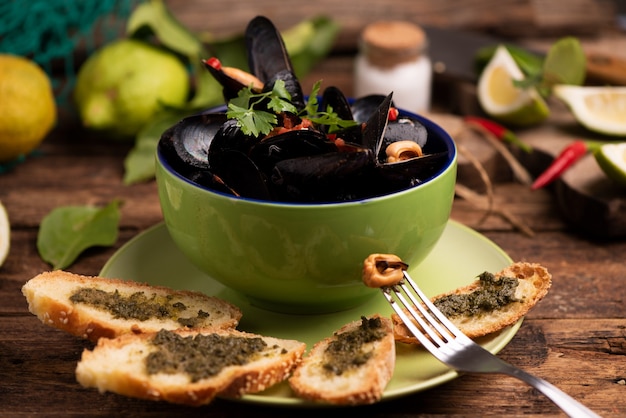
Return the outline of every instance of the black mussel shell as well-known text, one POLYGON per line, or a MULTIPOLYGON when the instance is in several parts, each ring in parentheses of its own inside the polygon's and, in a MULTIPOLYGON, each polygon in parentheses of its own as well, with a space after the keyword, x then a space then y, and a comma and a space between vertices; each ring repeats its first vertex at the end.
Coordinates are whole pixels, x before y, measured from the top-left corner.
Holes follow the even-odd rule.
POLYGON ((427 142, 428 136, 428 132, 425 126, 418 121, 409 117, 401 116, 397 120, 389 122, 383 137, 378 157, 379 161, 385 161, 387 157, 385 149, 393 142, 406 140, 415 142, 423 149, 427 142))
MULTIPOLYGON (((229 191, 236 196, 264 200, 271 200, 272 197, 267 186, 267 179, 249 157, 240 151, 232 150, 226 150, 220 154, 220 158, 215 161, 211 167, 210 172, 221 180, 229 191)), ((212 187, 211 186, 204 184, 208 187, 212 187)))
MULTIPOLYGON (((360 123, 366 122, 374 112, 376 112, 385 100, 387 96, 383 95, 373 94, 374 95, 369 95, 358 98, 354 101, 351 107, 352 112, 354 120, 360 123)), ((393 101, 390 106, 394 106, 393 101)))
POLYGON ((328 111, 329 106, 335 112, 340 119, 347 120, 354 120, 351 107, 347 99, 341 90, 334 86, 328 86, 323 92, 319 105, 320 111, 328 111))
POLYGON ((376 156, 380 155, 382 145, 389 118, 388 117, 392 102, 392 94, 389 94, 370 115, 363 128, 362 143, 363 146, 371 150, 376 156))
POLYGON ((254 136, 245 134, 240 127, 236 119, 229 119, 224 121, 215 134, 208 151, 208 162, 211 167, 217 163, 223 153, 227 151, 238 151, 248 155, 250 149, 260 140, 254 136))
POLYGON ((224 113, 203 113, 184 118, 179 122, 164 132, 159 141, 159 148, 162 155, 174 169, 184 176, 191 172, 207 169, 209 165, 208 160, 208 154, 211 143, 216 133, 225 122, 228 119, 224 113))
POLYGON ((438 152, 440 153, 428 154, 398 162, 382 164, 377 165, 376 170, 382 181, 388 183, 393 189, 410 187, 422 183, 438 173, 445 165, 448 160, 449 156, 447 152, 438 152))
POLYGON ((337 148, 333 142, 328 140, 326 136, 321 132, 315 130, 303 129, 298 130, 293 130, 274 136, 266 138, 256 143, 250 150, 249 156, 259 167, 263 172, 270 173, 275 164, 283 160, 307 156, 317 155, 330 152, 336 152, 337 148))
POLYGON ((272 172, 271 181, 277 192, 277 196, 285 201, 306 202, 336 202, 356 199, 362 196, 363 192, 368 189, 368 179, 375 165, 373 153, 366 148, 356 152, 333 152, 314 156, 283 160, 276 164, 272 172))
POLYGON ((251 72, 265 84, 264 90, 271 90, 276 80, 283 80, 294 104, 299 110, 304 108, 304 97, 301 86, 296 76, 280 32, 269 19, 263 16, 257 16, 248 23, 245 36, 248 54, 248 63, 251 72))

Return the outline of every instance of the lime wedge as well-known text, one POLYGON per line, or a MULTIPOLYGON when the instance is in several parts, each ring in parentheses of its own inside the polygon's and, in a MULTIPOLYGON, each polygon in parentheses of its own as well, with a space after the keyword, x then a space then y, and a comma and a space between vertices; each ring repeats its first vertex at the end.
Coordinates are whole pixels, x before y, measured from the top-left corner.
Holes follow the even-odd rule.
POLYGON ((8 254, 10 246, 10 226, 8 216, 6 210, 0 201, 0 265, 1 267, 6 258, 8 254))
POLYGON ((615 144, 604 144, 593 154, 600 167, 609 178, 626 187, 626 143, 619 143, 615 144))
POLYGON ((626 87, 599 87, 589 86, 555 85, 553 91, 556 96, 566 103, 578 121, 583 125, 590 130, 608 135, 619 136, 626 136, 626 87))
POLYGON ((514 85, 514 80, 524 80, 524 75, 505 46, 499 46, 491 59, 481 74, 478 84, 478 100, 484 111, 492 118, 503 122, 521 126, 536 124, 546 119, 549 114, 549 109, 546 103, 535 88, 520 89, 514 85))

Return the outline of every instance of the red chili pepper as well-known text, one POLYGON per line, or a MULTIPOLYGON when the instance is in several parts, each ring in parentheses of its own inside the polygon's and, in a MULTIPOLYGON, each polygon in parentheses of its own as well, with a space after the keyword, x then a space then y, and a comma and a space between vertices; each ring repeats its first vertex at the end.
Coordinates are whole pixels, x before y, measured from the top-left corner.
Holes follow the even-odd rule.
POLYGON ((399 115, 399 111, 398 109, 394 107, 390 107, 389 111, 388 112, 388 119, 389 121, 393 121, 397 120, 399 115))
POLYGON ((222 66, 222 65, 219 59, 215 57, 212 57, 204 61, 204 63, 209 66, 214 68, 216 70, 221 70, 222 66))
POLYGON ((532 148, 527 144, 522 141, 511 131, 505 127, 491 120, 479 117, 471 116, 467 116, 463 119, 468 123, 484 128, 502 141, 514 144, 524 151, 529 153, 532 152, 532 148))
POLYGON ((589 147, 587 143, 581 140, 577 140, 572 143, 563 149, 560 154, 556 157, 549 167, 535 180, 531 187, 534 190, 544 187, 560 177, 564 171, 565 171, 581 158, 589 151, 589 147))

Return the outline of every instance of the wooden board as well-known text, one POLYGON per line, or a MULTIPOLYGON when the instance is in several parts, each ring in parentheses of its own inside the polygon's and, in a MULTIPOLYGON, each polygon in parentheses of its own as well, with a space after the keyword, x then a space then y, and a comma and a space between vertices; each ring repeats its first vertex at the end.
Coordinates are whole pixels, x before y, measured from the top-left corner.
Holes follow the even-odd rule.
MULTIPOLYGON (((608 178, 600 168, 592 155, 588 154, 567 170, 561 178, 548 186, 554 194, 559 210, 564 219, 582 234, 601 239, 621 238, 626 236, 626 190, 608 178)), ((575 140, 626 141, 626 137, 621 139, 601 136, 588 131, 581 127, 569 112, 553 105, 556 111, 547 122, 538 127, 519 133, 519 137, 533 146, 536 151, 532 154, 515 153, 520 161, 536 176, 550 164, 553 158, 560 153, 562 149, 575 140)))

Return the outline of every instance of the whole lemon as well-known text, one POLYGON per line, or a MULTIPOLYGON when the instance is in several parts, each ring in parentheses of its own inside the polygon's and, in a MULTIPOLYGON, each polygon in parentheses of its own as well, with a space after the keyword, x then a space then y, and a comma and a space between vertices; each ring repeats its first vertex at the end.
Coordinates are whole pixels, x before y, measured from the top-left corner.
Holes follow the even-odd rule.
POLYGON ((8 54, 0 54, 0 163, 14 160, 29 153, 39 145, 56 123, 57 113, 54 95, 48 75, 34 62, 26 58, 8 54))
POLYGON ((150 119, 153 115, 165 106, 182 106, 187 100, 190 87, 189 77, 185 66, 174 54, 145 42, 128 38, 124 38, 104 46, 91 55, 79 69, 74 92, 74 97, 83 125, 92 130, 101 131, 113 137, 121 138, 134 136, 150 119))

